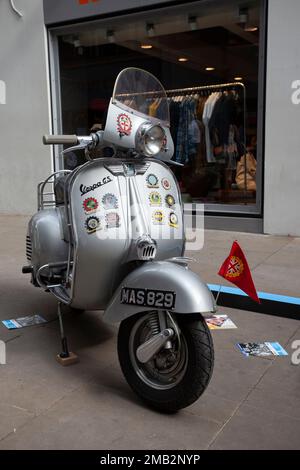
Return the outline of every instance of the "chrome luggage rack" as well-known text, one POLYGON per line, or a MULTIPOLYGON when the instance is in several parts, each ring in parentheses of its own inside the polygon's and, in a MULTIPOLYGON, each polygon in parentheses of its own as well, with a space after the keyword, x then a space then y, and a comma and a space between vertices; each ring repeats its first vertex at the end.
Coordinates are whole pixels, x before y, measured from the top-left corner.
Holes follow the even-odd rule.
POLYGON ((55 207, 56 203, 55 202, 54 185, 55 181, 55 177, 60 174, 66 174, 71 173, 71 170, 60 170, 53 173, 45 180, 39 183, 37 189, 37 201, 38 211, 48 208, 55 207))

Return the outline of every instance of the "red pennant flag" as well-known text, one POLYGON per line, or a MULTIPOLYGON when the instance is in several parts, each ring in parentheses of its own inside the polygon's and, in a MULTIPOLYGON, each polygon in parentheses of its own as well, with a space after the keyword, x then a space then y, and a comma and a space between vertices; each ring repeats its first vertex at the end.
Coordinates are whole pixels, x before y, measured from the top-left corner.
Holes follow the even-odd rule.
POLYGON ((256 302, 260 303, 253 281, 249 267, 245 256, 242 250, 237 241, 234 241, 229 255, 224 262, 219 270, 218 274, 224 278, 237 286, 242 290, 256 302))

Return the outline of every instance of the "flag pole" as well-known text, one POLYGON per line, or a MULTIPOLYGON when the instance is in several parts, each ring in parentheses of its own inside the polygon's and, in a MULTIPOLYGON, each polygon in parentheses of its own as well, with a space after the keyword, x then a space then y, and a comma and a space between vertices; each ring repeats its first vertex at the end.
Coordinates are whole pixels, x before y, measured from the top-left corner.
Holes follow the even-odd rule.
POLYGON ((221 294, 222 285, 219 285, 219 290, 216 297, 216 306, 219 298, 220 292, 221 294))

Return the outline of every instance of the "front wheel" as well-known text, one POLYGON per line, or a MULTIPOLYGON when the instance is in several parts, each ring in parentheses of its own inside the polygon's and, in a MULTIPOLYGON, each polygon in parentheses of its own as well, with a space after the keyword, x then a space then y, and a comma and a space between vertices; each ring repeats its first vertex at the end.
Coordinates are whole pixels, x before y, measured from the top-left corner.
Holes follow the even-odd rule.
POLYGON ((121 368, 128 383, 138 396, 150 406, 165 412, 173 412, 190 405, 200 397, 207 387, 213 371, 214 357, 213 345, 210 332, 203 317, 199 314, 196 320, 194 315, 175 315, 169 316, 171 322, 169 326, 174 329, 174 322, 178 333, 172 338, 171 347, 167 349, 163 347, 148 363, 141 363, 138 359, 136 353, 138 347, 153 336, 153 322, 158 312, 148 312, 125 319, 120 326, 118 337, 118 352, 121 368))

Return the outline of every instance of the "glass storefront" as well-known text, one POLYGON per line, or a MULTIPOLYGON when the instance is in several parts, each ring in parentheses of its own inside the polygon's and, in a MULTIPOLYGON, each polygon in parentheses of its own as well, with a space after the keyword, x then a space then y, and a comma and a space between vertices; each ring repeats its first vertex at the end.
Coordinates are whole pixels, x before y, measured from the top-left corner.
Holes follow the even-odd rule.
MULTIPOLYGON (((166 89, 170 106, 171 130, 175 146, 174 160, 184 166, 173 168, 180 185, 184 202, 203 202, 208 212, 259 214, 262 188, 261 181, 262 155, 259 128, 262 119, 259 113, 259 76, 262 65, 260 45, 263 32, 261 16, 262 1, 257 0, 245 2, 233 0, 221 1, 192 2, 187 5, 180 5, 86 22, 57 29, 52 32, 57 39, 59 80, 60 84, 61 127, 60 131, 66 134, 85 134, 92 130, 104 128, 108 106, 116 76, 124 67, 139 67, 149 71, 159 78, 166 89)), ((71 153, 63 164, 67 168, 72 168, 83 162, 83 158, 71 153)), ((155 114, 159 99, 155 98, 144 105, 155 114)))

